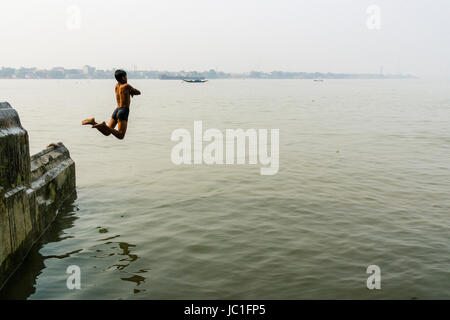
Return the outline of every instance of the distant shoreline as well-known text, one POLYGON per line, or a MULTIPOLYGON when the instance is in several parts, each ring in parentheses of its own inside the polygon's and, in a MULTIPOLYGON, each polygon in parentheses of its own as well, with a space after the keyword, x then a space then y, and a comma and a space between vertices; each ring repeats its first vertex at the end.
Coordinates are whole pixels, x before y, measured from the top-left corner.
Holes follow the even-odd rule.
MULTIPOLYGON (((293 72, 275 71, 269 72, 251 71, 247 73, 228 73, 212 69, 208 71, 180 71, 174 72, 153 70, 149 71, 141 70, 126 71, 129 79, 151 79, 172 80, 195 79, 307 79, 311 80, 340 79, 410 79, 417 78, 416 76, 407 74, 359 74, 343 73, 301 72, 293 72)), ((18 69, 6 67, 0 68, 0 79, 98 79, 113 79, 114 69, 108 70, 97 69, 87 65, 80 69, 66 69, 62 67, 57 67, 50 69, 26 68, 22 67, 18 69)))
MULTIPOLYGON (((391 76, 389 77, 363 77, 331 78, 318 78, 321 80, 404 80, 421 79, 418 77, 395 77, 391 76)), ((10 78, 0 77, 0 80, 115 80, 114 77, 108 78, 10 78)), ((228 78, 212 78, 212 80, 305 80, 314 81, 318 80, 314 78, 258 78, 244 77, 240 78, 234 77, 228 78)), ((182 81, 187 78, 168 79, 150 78, 142 78, 128 77, 129 80, 152 80, 175 81, 182 81)), ((211 78, 198 78, 201 79, 206 79, 211 80, 211 78)))

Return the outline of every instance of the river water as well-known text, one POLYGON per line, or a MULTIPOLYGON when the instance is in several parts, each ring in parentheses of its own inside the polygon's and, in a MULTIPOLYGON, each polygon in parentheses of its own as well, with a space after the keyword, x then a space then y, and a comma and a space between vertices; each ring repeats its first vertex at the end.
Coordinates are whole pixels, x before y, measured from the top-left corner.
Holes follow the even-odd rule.
POLYGON ((127 136, 121 141, 80 125, 80 120, 91 116, 107 121, 115 107, 114 82, 109 80, 0 80, 0 100, 9 102, 19 112, 23 126, 29 131, 31 153, 38 152, 51 142, 63 141, 77 165, 77 199, 68 201, 47 233, 33 249, 24 264, 0 294, 4 298, 55 299, 363 299, 411 299, 450 298, 450 197, 450 82, 414 80, 326 80, 322 82, 307 80, 212 80, 203 84, 190 84, 179 81, 130 80, 131 84, 143 92, 132 100, 127 136), (169 140, 174 129, 184 128, 193 133, 194 120, 202 120, 204 129, 213 128, 221 130, 241 128, 280 129, 279 173, 270 176, 260 175, 260 165, 174 165, 170 155, 175 142, 169 140), (368 290, 366 268, 375 264, 381 269, 381 290, 368 290), (68 290, 66 269, 72 265, 80 266, 81 290, 68 290))

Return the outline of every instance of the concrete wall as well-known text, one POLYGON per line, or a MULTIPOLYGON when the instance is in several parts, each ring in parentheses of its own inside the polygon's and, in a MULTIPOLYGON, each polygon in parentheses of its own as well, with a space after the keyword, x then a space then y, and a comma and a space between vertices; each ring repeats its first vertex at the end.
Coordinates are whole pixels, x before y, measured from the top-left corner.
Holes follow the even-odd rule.
POLYGON ((62 143, 54 145, 30 157, 28 135, 27 131, 22 127, 17 112, 7 103, 0 103, 0 289, 11 275, 21 264, 32 246, 43 233, 55 218, 62 203, 67 198, 75 192, 75 164, 71 158, 69 152, 62 143))

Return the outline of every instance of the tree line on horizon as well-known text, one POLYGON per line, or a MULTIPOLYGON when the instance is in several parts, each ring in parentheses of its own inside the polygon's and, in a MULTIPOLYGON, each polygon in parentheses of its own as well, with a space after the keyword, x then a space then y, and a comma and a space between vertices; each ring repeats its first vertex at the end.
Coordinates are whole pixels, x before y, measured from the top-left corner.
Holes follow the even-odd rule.
MULTIPOLYGON (((257 79, 385 79, 416 78, 412 75, 396 74, 389 75, 380 73, 376 74, 327 73, 317 72, 297 72, 275 71, 269 72, 253 71, 246 73, 228 73, 211 69, 207 71, 161 71, 153 70, 149 71, 139 70, 127 70, 128 78, 133 79, 160 79, 165 80, 188 79, 244 79, 248 78, 257 79)), ((114 79, 114 73, 115 69, 107 70, 98 69, 87 65, 80 69, 66 69, 62 67, 57 67, 50 69, 27 68, 23 67, 19 68, 2 67, 0 70, 0 78, 7 79, 114 79)))

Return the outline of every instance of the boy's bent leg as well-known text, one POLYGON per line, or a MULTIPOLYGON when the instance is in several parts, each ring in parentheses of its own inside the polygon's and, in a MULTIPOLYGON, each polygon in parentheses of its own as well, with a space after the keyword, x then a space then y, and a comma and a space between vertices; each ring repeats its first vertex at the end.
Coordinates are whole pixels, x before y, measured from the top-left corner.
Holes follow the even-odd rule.
POLYGON ((125 120, 120 120, 119 118, 118 123, 118 130, 112 129, 110 129, 110 132, 117 138, 121 140, 125 137, 125 135, 127 128, 127 121, 125 120))
POLYGON ((112 129, 114 129, 115 128, 117 124, 117 120, 116 120, 113 118, 111 118, 108 124, 108 127, 112 129))
POLYGON ((93 125, 93 128, 95 128, 100 131, 100 132, 106 136, 108 136, 113 132, 110 130, 115 130, 110 128, 109 128, 104 121, 103 122, 93 125))

